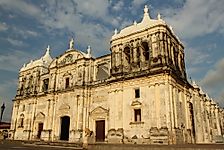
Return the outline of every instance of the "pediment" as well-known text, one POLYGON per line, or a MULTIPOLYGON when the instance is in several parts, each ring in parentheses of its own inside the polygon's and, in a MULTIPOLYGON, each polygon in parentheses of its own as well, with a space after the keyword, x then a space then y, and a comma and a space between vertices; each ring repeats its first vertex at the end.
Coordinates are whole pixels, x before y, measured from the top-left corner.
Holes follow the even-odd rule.
POLYGON ((74 62, 78 59, 80 59, 84 57, 82 53, 76 50, 69 50, 71 51, 67 52, 64 54, 59 58, 58 59, 58 65, 60 66, 72 63, 74 62))
POLYGON ((69 110, 70 108, 71 107, 67 104, 62 104, 59 108, 59 110, 69 110))
POLYGON ((45 116, 44 113, 40 112, 36 115, 35 121, 36 120, 44 120, 45 116))
POLYGON ((108 114, 109 112, 110 111, 100 106, 97 107, 91 111, 91 115, 100 114, 108 114))

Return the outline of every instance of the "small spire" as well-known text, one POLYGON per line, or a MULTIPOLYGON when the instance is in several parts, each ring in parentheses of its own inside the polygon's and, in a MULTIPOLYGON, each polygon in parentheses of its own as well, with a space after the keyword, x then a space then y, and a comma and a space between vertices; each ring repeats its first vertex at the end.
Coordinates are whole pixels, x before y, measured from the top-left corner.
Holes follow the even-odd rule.
POLYGON ((90 55, 91 53, 91 47, 89 45, 87 49, 87 54, 90 55))
POLYGON ((137 22, 135 20, 133 24, 136 25, 137 25, 137 22))
POLYGON ((48 45, 46 49, 46 52, 49 53, 50 51, 50 46, 48 45))
POLYGON ((69 43, 69 49, 74 49, 74 39, 72 37, 69 43))
POLYGON ((157 18, 159 20, 161 20, 161 16, 160 13, 158 13, 157 18))
POLYGON ((169 26, 171 31, 173 32, 173 27, 171 25, 169 26))
POLYGON ((46 49, 46 51, 45 55, 50 55, 50 46, 48 45, 46 49))
POLYGON ((150 21, 150 19, 149 10, 147 5, 145 5, 144 10, 144 14, 142 22, 146 22, 150 21))
POLYGON ((87 58, 91 58, 91 48, 92 47, 88 46, 87 51, 87 55, 86 56, 87 58))
POLYGON ((117 35, 118 31, 116 28, 114 31, 114 35, 117 35))
POLYGON ((148 14, 148 10, 149 10, 147 5, 145 5, 144 10, 144 14, 148 14))
POLYGON ((46 49, 46 51, 44 55, 41 59, 41 61, 45 62, 47 62, 45 61, 50 62, 52 59, 50 55, 50 51, 51 49, 49 44, 46 49))

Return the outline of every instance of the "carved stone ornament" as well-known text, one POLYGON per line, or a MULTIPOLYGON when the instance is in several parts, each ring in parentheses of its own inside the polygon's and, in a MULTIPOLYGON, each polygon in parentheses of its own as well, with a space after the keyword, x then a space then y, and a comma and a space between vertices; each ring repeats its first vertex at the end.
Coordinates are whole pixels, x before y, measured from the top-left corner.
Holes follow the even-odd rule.
POLYGON ((131 106, 135 108, 140 108, 142 104, 140 101, 136 100, 134 101, 132 101, 131 106))
POLYGON ((73 55, 71 54, 69 54, 66 56, 65 57, 59 64, 60 65, 64 65, 70 63, 74 62, 73 61, 73 55))
POLYGON ((91 117, 92 116, 96 116, 94 115, 98 116, 97 115, 107 116, 109 114, 109 110, 106 109, 100 106, 96 108, 90 112, 91 117))
POLYGON ((36 116, 35 120, 38 121, 43 121, 45 119, 45 115, 41 112, 39 112, 36 116))

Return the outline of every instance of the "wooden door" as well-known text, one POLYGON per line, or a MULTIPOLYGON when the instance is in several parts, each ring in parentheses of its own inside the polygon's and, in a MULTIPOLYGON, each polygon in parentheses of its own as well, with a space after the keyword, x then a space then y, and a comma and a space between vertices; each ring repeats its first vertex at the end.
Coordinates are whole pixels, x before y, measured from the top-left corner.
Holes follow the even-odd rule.
POLYGON ((105 139, 105 120, 99 120, 101 121, 96 121, 96 141, 99 142, 103 142, 105 139))

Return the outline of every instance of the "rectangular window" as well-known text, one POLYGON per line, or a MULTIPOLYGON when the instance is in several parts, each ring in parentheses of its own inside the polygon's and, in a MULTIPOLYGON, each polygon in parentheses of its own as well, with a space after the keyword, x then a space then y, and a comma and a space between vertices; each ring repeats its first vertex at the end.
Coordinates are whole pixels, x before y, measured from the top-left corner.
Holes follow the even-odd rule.
POLYGON ((69 88, 69 78, 66 78, 65 81, 65 88, 69 88))
POLYGON ((135 98, 140 98, 140 89, 135 89, 135 98))
POLYGON ((135 120, 133 121, 137 122, 141 122, 141 109, 134 109, 134 118, 135 120))

